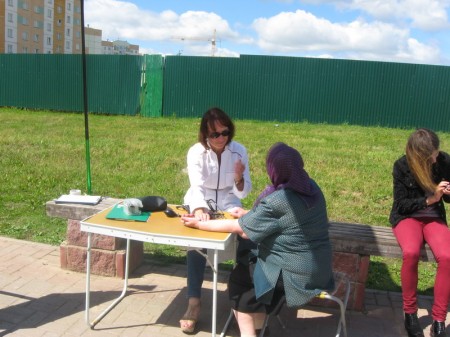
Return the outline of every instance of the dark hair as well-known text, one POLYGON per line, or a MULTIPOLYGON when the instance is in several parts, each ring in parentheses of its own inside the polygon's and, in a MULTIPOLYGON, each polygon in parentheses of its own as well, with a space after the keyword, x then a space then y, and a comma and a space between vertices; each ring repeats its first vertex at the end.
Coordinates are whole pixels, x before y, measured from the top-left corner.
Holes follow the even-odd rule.
POLYGON ((421 127, 411 134, 407 142, 405 151, 408 164, 418 184, 426 191, 433 192, 436 185, 432 178, 432 158, 433 152, 439 150, 439 137, 432 131, 421 127))
POLYGON ((231 119, 224 111, 217 107, 213 107, 206 111, 203 116, 201 120, 199 133, 198 138, 199 142, 207 149, 210 149, 208 144, 207 139, 209 135, 208 126, 212 131, 216 131, 215 128, 215 121, 219 122, 223 126, 227 127, 231 134, 228 136, 227 145, 231 142, 234 136, 235 132, 235 128, 234 124, 231 119))

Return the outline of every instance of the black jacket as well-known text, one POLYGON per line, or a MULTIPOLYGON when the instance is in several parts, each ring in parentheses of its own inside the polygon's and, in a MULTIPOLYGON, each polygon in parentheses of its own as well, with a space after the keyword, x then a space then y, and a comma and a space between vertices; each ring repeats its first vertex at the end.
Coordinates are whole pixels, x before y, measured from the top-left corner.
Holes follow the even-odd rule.
MULTIPOLYGON (((403 156, 394 163, 393 170, 393 204, 389 220, 392 226, 396 226, 398 222, 408 217, 415 212, 419 210, 427 207, 426 202, 426 195, 423 189, 417 183, 408 165, 406 156, 403 156)), ((450 182, 450 156, 444 152, 440 152, 432 169, 434 183, 438 183, 443 180, 450 182)), ((443 201, 450 202, 450 196, 444 195, 438 203, 438 208, 441 217, 447 224, 445 207, 443 201)))

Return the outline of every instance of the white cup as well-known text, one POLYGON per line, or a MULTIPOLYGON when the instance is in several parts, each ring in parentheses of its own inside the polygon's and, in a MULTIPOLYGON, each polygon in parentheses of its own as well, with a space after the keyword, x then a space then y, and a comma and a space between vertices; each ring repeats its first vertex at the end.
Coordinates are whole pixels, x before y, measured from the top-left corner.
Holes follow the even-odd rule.
POLYGON ((70 191, 70 195, 81 195, 81 190, 77 189, 71 189, 70 191))

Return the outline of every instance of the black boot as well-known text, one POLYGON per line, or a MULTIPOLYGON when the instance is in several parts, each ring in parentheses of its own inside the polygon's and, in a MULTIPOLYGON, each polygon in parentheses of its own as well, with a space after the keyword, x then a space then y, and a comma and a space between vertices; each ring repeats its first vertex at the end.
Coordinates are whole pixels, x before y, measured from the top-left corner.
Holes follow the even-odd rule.
POLYGON ((405 323, 404 321, 406 331, 407 331, 409 337, 424 337, 423 330, 420 325, 417 315, 417 313, 409 314, 405 313, 405 323))
POLYGON ((446 337, 446 333, 445 332, 446 328, 445 326, 445 322, 433 321, 430 331, 430 337, 446 337))

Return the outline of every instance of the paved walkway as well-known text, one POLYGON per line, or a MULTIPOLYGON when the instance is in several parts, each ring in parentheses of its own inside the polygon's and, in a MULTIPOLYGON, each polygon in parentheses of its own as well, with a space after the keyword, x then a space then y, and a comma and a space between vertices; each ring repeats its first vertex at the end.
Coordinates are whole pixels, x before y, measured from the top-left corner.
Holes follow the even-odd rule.
MULTIPOLYGON (((141 337, 146 336, 165 337, 186 336, 178 329, 178 321, 185 308, 185 265, 162 265, 147 263, 134 272, 130 278, 128 295, 101 321, 92 330, 86 325, 84 308, 85 298, 85 274, 64 270, 59 267, 59 247, 52 246, 0 237, 0 336, 46 337, 111 336, 141 337)), ((404 336, 400 294, 367 290, 366 295, 366 313, 347 311, 347 319, 349 337, 393 337, 404 336)), ((284 309, 281 314, 287 323, 287 328, 283 330, 275 319, 270 323, 270 337, 300 336, 305 337, 329 337, 334 336, 336 325, 336 310, 330 308, 323 312, 311 307, 297 311, 284 309)), ((92 275, 91 280, 91 320, 121 293, 123 282, 119 279, 92 275)), ((210 271, 205 286, 202 311, 203 320, 199 323, 195 337, 211 336, 209 319, 211 298, 212 279, 210 271)), ((225 273, 220 273, 219 278, 218 311, 218 336, 229 313, 226 294, 225 273)), ((425 329, 425 336, 429 336, 431 297, 421 297, 419 314, 421 323, 425 329)), ((226 336, 239 337, 237 328, 234 324, 226 336)))

